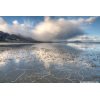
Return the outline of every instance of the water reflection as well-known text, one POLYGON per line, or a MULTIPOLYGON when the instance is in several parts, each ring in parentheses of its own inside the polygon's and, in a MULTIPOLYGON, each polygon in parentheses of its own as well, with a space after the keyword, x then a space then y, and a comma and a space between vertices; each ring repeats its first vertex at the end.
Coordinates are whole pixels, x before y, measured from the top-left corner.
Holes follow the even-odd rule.
POLYGON ((99 46, 95 44, 91 45, 87 44, 70 44, 46 43, 42 43, 40 44, 26 45, 22 46, 18 46, 12 47, 13 46, 5 47, 0 47, 0 82, 81 82, 85 81, 100 82, 100 58, 100 48, 98 48, 99 46))

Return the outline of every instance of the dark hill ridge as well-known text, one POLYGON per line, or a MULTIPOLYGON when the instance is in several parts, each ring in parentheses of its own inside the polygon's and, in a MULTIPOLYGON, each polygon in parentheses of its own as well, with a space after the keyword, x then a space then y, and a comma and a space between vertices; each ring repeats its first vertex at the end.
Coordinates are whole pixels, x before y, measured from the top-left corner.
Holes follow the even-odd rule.
POLYGON ((16 35, 7 33, 0 31, 0 42, 8 42, 12 43, 10 42, 15 43, 26 43, 39 42, 37 41, 36 41, 30 38, 26 38, 21 36, 16 35))
MULTIPOLYGON (((0 42, 14 43, 52 43, 53 42, 54 44, 54 41, 39 41, 29 38, 25 38, 25 37, 13 34, 11 34, 0 31, 0 42)), ((57 43, 58 43, 58 42, 57 41, 57 43)))

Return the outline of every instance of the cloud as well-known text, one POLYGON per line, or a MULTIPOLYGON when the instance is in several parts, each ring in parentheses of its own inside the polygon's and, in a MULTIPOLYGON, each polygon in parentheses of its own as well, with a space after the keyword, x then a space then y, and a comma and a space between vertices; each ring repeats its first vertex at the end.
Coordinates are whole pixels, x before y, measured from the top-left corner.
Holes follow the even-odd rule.
POLYGON ((41 22, 36 26, 35 27, 32 32, 34 33, 34 37, 39 40, 45 41, 49 40, 60 39, 66 39, 71 38, 75 36, 80 35, 84 33, 80 27, 79 28, 80 20, 79 21, 73 20, 68 20, 63 18, 55 19, 50 19, 50 17, 45 17, 43 22, 41 22))
POLYGON ((81 25, 87 23, 85 24, 90 24, 94 22, 97 18, 98 17, 90 17, 85 19, 85 18, 72 19, 68 19, 62 18, 52 19, 49 17, 44 17, 44 20, 38 23, 34 26, 28 21, 29 22, 25 21, 24 23, 20 23, 16 20, 12 21, 12 25, 9 25, 1 16, 0 18, 0 31, 9 32, 7 33, 13 34, 20 35, 24 37, 29 37, 36 40, 45 41, 56 40, 69 39, 74 37, 80 35, 84 34, 84 32, 81 27, 81 25))
POLYGON ((7 32, 8 30, 8 25, 5 20, 1 17, 0 18, 0 31, 2 31, 7 32))
POLYGON ((90 18, 86 19, 86 22, 89 23, 89 24, 94 22, 98 17, 88 17, 90 18))
POLYGON ((35 38, 39 40, 45 41, 49 40, 58 39, 67 39, 80 35, 84 34, 84 32, 81 27, 82 24, 89 24, 94 22, 97 18, 98 17, 91 17, 84 19, 85 18, 71 19, 70 20, 68 19, 60 18, 56 19, 52 19, 49 17, 45 17, 43 22, 41 22, 36 26, 35 27, 32 32, 35 34, 35 38))
MULTIPOLYGON (((31 28, 26 24, 28 22, 25 23, 20 23, 16 20, 12 21, 12 24, 11 25, 6 22, 1 16, 0 19, 0 31, 6 32, 10 34, 12 34, 19 35, 24 37, 28 37, 32 38, 32 34, 34 33, 31 32, 31 28)), ((29 24, 30 23, 28 23, 28 24, 29 24)))
POLYGON ((9 26, 9 33, 17 35, 24 36, 22 37, 32 38, 32 34, 33 34, 31 31, 31 26, 30 26, 26 23, 21 23, 21 24, 16 20, 13 21, 11 26, 9 26))
POLYGON ((81 25, 79 24, 92 24, 98 17, 96 15, 95 17, 91 17, 87 18, 86 19, 81 17, 77 19, 74 19, 68 20, 73 23, 81 25))
POLYGON ((17 20, 15 20, 11 23, 13 23, 13 25, 18 25, 19 24, 17 20))

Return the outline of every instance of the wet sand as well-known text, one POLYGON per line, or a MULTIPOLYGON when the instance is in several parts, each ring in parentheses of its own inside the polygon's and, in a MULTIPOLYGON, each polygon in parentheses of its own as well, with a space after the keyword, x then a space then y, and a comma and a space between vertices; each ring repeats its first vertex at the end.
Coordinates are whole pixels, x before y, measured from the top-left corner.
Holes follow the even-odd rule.
POLYGON ((6 45, 8 44, 2 45, 4 44, 0 45, 0 82, 3 83, 76 83, 85 82, 99 83, 100 81, 100 44, 78 43, 80 44, 70 43, 66 43, 68 44, 62 43, 37 43, 35 44, 16 44, 18 45, 13 44, 12 46, 12 44, 6 45))

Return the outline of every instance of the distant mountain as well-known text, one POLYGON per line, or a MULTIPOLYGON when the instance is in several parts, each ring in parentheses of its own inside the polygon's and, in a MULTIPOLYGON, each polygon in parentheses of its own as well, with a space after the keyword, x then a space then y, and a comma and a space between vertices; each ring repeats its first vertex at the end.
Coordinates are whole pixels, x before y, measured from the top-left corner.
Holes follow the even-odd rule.
POLYGON ((71 42, 76 43, 100 43, 100 37, 99 36, 95 36, 85 35, 81 35, 83 36, 76 37, 69 40, 67 41, 71 43, 71 42))
POLYGON ((0 42, 4 42, 17 43, 26 43, 37 42, 39 41, 36 41, 30 38, 27 38, 13 34, 11 34, 0 31, 0 42))

